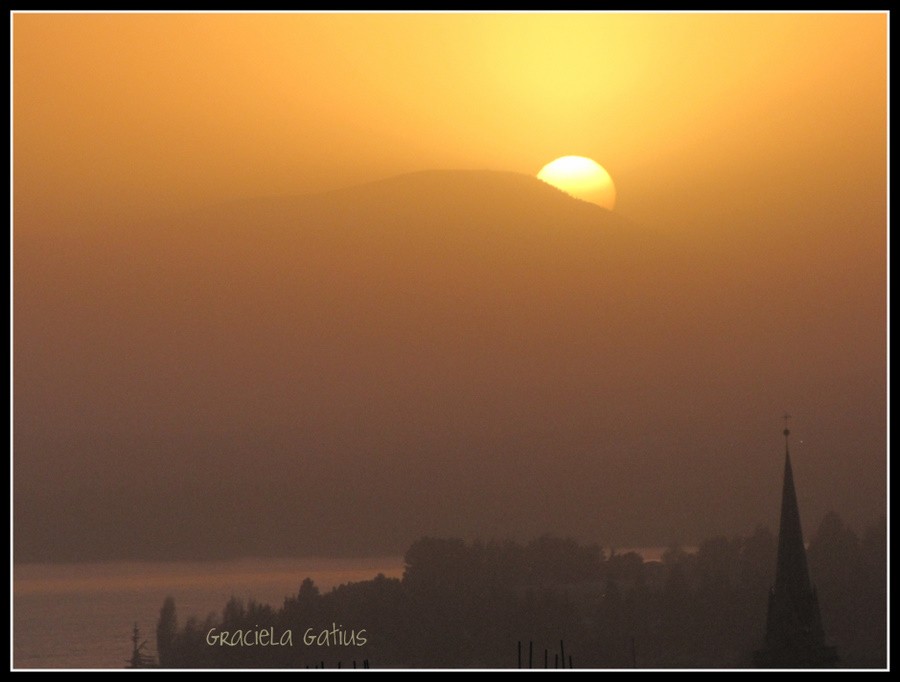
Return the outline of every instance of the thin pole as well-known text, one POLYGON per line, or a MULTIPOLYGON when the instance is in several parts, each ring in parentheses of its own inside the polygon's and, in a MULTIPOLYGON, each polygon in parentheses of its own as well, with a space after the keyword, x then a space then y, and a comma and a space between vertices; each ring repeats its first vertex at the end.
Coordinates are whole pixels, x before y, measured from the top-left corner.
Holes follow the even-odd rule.
POLYGON ((533 661, 533 641, 529 640, 529 657, 528 668, 530 669, 534 666, 532 665, 533 661))
POLYGON ((517 667, 521 670, 522 664, 522 645, 521 641, 518 641, 518 646, 517 648, 518 652, 517 659, 518 663, 517 667))

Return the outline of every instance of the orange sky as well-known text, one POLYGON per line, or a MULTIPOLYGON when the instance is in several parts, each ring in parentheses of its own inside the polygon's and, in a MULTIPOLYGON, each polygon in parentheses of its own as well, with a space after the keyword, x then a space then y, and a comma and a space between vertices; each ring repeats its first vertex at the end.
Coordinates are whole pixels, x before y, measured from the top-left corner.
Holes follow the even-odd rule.
MULTIPOLYGON (((668 542, 674 533, 736 533, 776 514, 781 466, 780 413, 791 410, 808 445, 794 463, 807 525, 833 507, 861 527, 884 509, 886 436, 887 14, 15 14, 13 18, 13 110, 15 469, 20 538, 44 552, 47 531, 74 545, 55 556, 82 557, 75 504, 99 526, 134 506, 133 484, 185 533, 182 550, 208 535, 205 522, 239 482, 286 519, 327 510, 357 533, 360 545, 391 530, 395 539, 376 551, 392 551, 421 534, 549 530, 602 540, 598 517, 628 542, 668 542), (569 154, 594 158, 610 172, 618 190, 615 214, 576 202, 531 178, 551 159, 569 154), (513 173, 426 173, 363 187, 350 186, 428 169, 478 169, 513 173), (250 201, 350 187, 318 198, 250 201), (339 487, 366 510, 343 507, 339 487), (102 488, 107 507, 91 507, 102 488), (187 499, 196 513, 177 515, 187 499)), ((317 525, 323 544, 342 535, 317 525)), ((113 542, 98 531, 98 553, 113 542)), ((164 537, 155 556, 170 556, 164 537)))
POLYGON ((289 194, 326 189, 426 168, 481 168, 533 173, 555 157, 573 153, 595 158, 611 172, 619 189, 619 211, 640 219, 658 217, 652 206, 677 206, 691 214, 722 206, 721 191, 736 205, 748 205, 750 194, 771 202, 797 192, 856 196, 866 185, 883 192, 886 118, 886 14, 499 14, 91 15, 15 14, 14 19, 14 124, 16 206, 80 210, 100 204, 114 213, 264 194, 289 194))

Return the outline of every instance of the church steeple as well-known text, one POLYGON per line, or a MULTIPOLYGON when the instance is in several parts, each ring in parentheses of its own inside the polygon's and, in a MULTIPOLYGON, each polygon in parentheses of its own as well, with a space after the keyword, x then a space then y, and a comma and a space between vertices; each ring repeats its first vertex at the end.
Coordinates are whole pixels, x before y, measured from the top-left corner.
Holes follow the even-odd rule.
POLYGON ((756 654, 756 662, 759 667, 782 668, 816 668, 833 666, 838 661, 834 648, 826 646, 816 591, 810 580, 790 457, 789 444, 790 430, 786 427, 789 415, 785 415, 785 461, 775 583, 769 595, 765 648, 756 654))
POLYGON ((801 596, 811 592, 811 586, 794 483, 789 448, 789 429, 785 428, 783 432, 785 439, 785 459, 777 562, 774 592, 782 593, 790 596, 793 603, 797 603, 801 596))

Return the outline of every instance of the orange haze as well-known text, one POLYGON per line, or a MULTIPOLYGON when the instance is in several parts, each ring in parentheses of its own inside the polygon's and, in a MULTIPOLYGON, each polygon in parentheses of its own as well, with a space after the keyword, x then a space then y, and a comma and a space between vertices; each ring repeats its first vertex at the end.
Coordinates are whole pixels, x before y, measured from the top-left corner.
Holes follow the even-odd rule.
POLYGON ((797 494, 810 527, 832 507, 860 532, 886 505, 887 14, 13 14, 14 446, 16 549, 23 560, 177 557, 195 555, 400 552, 419 535, 504 536, 550 532, 633 546, 687 542, 775 523, 781 466, 780 414, 795 414, 797 494), (569 153, 593 158, 612 174, 618 193, 615 213, 576 201, 534 179, 542 165, 569 153))

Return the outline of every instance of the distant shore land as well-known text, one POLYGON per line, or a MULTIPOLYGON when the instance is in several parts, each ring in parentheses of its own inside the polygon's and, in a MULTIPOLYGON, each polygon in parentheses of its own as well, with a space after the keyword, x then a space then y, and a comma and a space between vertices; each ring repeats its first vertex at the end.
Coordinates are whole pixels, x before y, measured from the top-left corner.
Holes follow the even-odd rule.
MULTIPOLYGON (((759 527, 750 536, 706 539, 694 552, 671 546, 650 562, 635 552, 606 553, 596 545, 583 546, 573 540, 545 536, 525 544, 510 542, 467 543, 457 539, 422 538, 405 553, 403 577, 378 576, 366 581, 339 585, 324 593, 309 577, 279 607, 231 598, 220 615, 178 623, 175 599, 165 599, 156 628, 158 659, 163 667, 338 667, 339 650, 355 651, 373 667, 483 667, 488 668, 545 667, 569 667, 751 668, 751 653, 760 647, 765 629, 767 600, 774 577, 776 542, 771 532, 759 527), (530 665, 523 663, 522 646, 530 648, 530 665), (329 627, 309 626, 324 621, 329 627)), ((810 566, 819 592, 826 629, 842 652, 842 666, 879 667, 884 661, 884 604, 878 527, 869 528, 861 541, 832 513, 825 520, 809 544, 810 566)))

